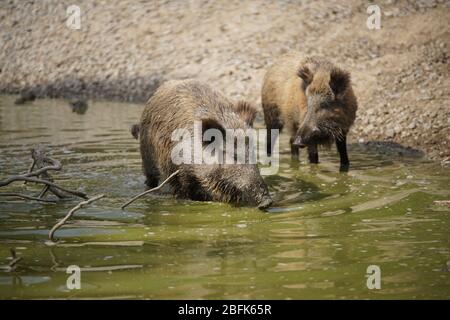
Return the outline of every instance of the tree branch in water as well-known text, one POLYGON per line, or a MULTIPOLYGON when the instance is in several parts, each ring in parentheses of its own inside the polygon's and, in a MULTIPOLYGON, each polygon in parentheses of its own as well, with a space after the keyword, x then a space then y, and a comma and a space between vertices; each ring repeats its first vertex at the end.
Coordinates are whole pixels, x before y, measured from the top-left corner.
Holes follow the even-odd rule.
POLYGON ((76 191, 68 189, 65 188, 55 184, 55 183, 49 181, 36 178, 32 177, 16 176, 14 176, 8 179, 12 179, 12 181, 8 183, 11 183, 15 181, 25 181, 38 183, 47 185, 68 193, 72 194, 81 198, 88 199, 88 197, 84 192, 76 191))
POLYGON ((15 249, 11 248, 10 250, 12 258, 11 262, 8 265, 10 269, 11 272, 16 266, 19 261, 22 260, 22 257, 17 257, 15 249))
MULTIPOLYGON (((27 173, 31 173, 33 170, 36 163, 37 162, 33 159, 32 158, 32 162, 27 172, 27 173)), ((24 181, 24 185, 27 184, 27 181, 24 181)), ((33 154, 33 149, 32 151, 32 156, 33 154)))
POLYGON ((47 157, 38 149, 32 149, 33 164, 30 167, 27 173, 21 175, 13 176, 3 181, 0 181, 0 187, 5 186, 15 181, 20 180, 19 178, 33 177, 37 177, 45 173, 50 170, 53 170, 60 171, 62 167, 61 163, 57 160, 47 157), (35 166, 37 161, 34 157, 42 157, 44 156, 46 158, 41 160, 44 161, 48 161, 52 162, 52 164, 48 166, 43 167, 35 171, 32 171, 35 166), (43 155, 39 155, 40 152, 43 155))
POLYGON ((122 210, 130 204, 139 198, 147 194, 160 189, 169 181, 174 177, 181 171, 179 170, 177 170, 165 179, 161 184, 156 187, 145 191, 135 196, 130 200, 121 206, 121 208, 122 210))
POLYGON ((36 197, 30 196, 24 194, 16 193, 0 193, 0 197, 4 196, 7 197, 15 197, 30 200, 48 203, 56 203, 56 201, 54 200, 45 199, 40 197, 36 197))
POLYGON ((52 178, 48 171, 59 171, 63 168, 60 162, 45 155, 41 148, 32 148, 31 153, 33 161, 29 168, 27 173, 10 177, 6 180, 0 181, 0 187, 6 186, 16 181, 33 182, 43 184, 45 185, 37 197, 29 196, 16 193, 6 193, 0 194, 0 196, 8 196, 18 197, 30 200, 34 200, 44 202, 54 202, 52 201, 47 201, 42 197, 49 191, 51 192, 59 198, 67 198, 73 195, 85 199, 89 198, 85 193, 64 188, 59 186, 54 183, 52 178), (37 169, 33 171, 36 167, 37 169))
POLYGON ((85 201, 80 202, 80 203, 69 211, 66 216, 62 219, 50 230, 49 235, 49 240, 53 242, 55 242, 54 235, 55 231, 65 224, 67 220, 71 218, 76 211, 89 204, 95 201, 104 197, 104 196, 105 195, 102 194, 95 196, 85 201))

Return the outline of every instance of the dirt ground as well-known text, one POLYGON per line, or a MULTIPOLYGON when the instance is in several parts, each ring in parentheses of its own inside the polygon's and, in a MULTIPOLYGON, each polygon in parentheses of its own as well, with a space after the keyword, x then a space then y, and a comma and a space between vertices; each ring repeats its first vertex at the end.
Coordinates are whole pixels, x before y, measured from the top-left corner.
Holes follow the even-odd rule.
POLYGON ((0 92, 16 93, 25 88, 37 88, 41 96, 86 96, 90 98, 106 98, 143 103, 162 80, 170 79, 193 78, 205 81, 233 98, 245 98, 260 108, 260 90, 265 70, 278 56, 290 50, 298 50, 307 55, 323 55, 350 71, 359 104, 357 120, 349 136, 352 142, 390 141, 425 151, 429 158, 447 161, 450 156, 450 79, 449 75, 450 1, 375 1, 382 13, 380 30, 369 30, 366 25, 368 2, 352 0, 338 4, 334 1, 115 1, 30 1, 17 0, 0 2, 0 92), (67 26, 66 8, 74 3, 81 8, 81 30, 73 30, 67 26))

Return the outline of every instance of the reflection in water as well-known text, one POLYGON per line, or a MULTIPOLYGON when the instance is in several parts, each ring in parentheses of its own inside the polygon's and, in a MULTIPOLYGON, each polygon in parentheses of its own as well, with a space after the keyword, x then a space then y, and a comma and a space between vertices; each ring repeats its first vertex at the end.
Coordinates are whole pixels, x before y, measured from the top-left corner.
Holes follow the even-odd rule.
MULTIPOLYGON (((448 207, 436 206, 433 201, 449 199, 449 171, 437 164, 414 158, 403 158, 380 154, 352 145, 350 151, 352 167, 349 173, 338 173, 338 158, 333 150, 321 153, 321 165, 312 165, 290 161, 287 137, 282 136, 280 173, 265 178, 275 201, 275 205, 266 212, 248 208, 236 208, 225 204, 195 202, 151 195, 124 211, 118 210, 124 200, 144 189, 138 145, 129 132, 129 127, 139 119, 142 106, 105 102, 92 102, 82 115, 72 112, 63 100, 38 100, 23 106, 14 106, 14 96, 0 96, 0 179, 26 171, 30 162, 29 149, 37 144, 48 145, 51 156, 62 161, 64 169, 54 177, 69 188, 81 190, 89 194, 105 193, 108 197, 76 213, 69 224, 57 231, 61 242, 54 246, 47 244, 48 231, 76 202, 68 201, 53 205, 16 200, 0 202, 0 265, 8 265, 9 248, 14 247, 22 259, 14 271, 0 270, 0 298, 61 298, 68 297, 91 298, 261 298, 450 298, 450 274, 446 265, 450 259, 450 212, 448 207), (382 271, 382 289, 375 293, 365 287, 367 265, 378 264, 382 271), (82 289, 76 292, 67 290, 65 267, 77 264, 82 270, 82 289)), ((32 192, 37 187, 30 185, 13 184, 10 190, 32 192)))
POLYGON ((69 102, 71 108, 73 112, 78 114, 81 115, 85 114, 88 108, 88 104, 86 100, 74 100, 69 102))

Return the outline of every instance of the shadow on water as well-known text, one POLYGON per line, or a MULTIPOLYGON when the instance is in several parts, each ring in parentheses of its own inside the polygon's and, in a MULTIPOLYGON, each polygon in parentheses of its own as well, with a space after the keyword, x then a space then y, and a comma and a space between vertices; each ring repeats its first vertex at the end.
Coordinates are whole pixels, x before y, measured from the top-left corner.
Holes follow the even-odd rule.
MULTIPOLYGON (((383 154, 415 158, 421 158, 425 156, 424 152, 418 149, 413 148, 404 146, 398 143, 391 141, 366 141, 368 142, 356 144, 357 148, 361 149, 362 151, 383 154)), ((350 149, 356 145, 354 144, 350 145, 350 149)))
POLYGON ((266 183, 270 186, 270 190, 274 201, 274 205, 278 207, 281 206, 287 206, 308 201, 317 201, 330 195, 326 193, 323 193, 319 187, 314 183, 303 180, 296 177, 290 177, 290 178, 279 175, 273 175, 265 178, 266 183))

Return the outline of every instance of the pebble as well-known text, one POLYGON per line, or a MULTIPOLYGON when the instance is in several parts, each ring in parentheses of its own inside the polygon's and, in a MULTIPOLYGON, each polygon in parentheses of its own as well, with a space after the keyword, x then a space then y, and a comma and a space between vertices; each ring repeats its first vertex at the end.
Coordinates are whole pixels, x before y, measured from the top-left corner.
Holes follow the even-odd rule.
POLYGON ((387 130, 386 131, 386 137, 391 138, 393 138, 395 133, 393 129, 389 129, 387 130))

